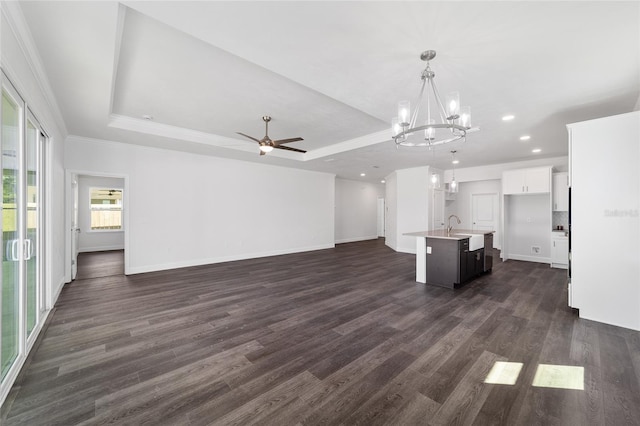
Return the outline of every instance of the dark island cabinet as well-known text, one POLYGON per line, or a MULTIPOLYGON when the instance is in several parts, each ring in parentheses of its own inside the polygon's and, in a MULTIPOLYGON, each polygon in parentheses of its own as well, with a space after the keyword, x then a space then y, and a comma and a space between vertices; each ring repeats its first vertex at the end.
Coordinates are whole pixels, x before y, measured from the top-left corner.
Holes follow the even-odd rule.
POLYGON ((469 239, 452 240, 435 238, 427 238, 427 245, 431 249, 427 252, 426 267, 426 283, 451 288, 456 288, 461 286, 484 272, 486 259, 485 258, 484 249, 480 249, 473 251, 469 251, 469 239))

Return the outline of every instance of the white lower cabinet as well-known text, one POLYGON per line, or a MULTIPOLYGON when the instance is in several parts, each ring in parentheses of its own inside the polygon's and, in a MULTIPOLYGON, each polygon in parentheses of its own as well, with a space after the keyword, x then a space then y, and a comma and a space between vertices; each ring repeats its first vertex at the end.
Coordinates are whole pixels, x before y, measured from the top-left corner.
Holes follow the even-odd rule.
POLYGON ((551 267, 568 269, 568 237, 563 234, 565 233, 552 233, 552 237, 551 239, 552 243, 551 252, 551 267))

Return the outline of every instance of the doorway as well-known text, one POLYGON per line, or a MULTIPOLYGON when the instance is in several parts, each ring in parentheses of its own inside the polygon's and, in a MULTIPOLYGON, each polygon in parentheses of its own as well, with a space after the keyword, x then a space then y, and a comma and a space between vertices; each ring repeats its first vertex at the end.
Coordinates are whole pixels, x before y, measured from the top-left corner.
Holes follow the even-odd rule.
POLYGON ((378 198, 377 201, 377 237, 385 237, 385 198, 378 198))
POLYGON ((127 267, 129 263, 128 249, 128 176, 73 170, 66 170, 66 185, 68 192, 67 205, 69 206, 66 220, 68 224, 66 264, 65 273, 67 283, 77 278, 78 270, 78 257, 80 253, 115 251, 123 251, 124 272, 127 273, 127 267))

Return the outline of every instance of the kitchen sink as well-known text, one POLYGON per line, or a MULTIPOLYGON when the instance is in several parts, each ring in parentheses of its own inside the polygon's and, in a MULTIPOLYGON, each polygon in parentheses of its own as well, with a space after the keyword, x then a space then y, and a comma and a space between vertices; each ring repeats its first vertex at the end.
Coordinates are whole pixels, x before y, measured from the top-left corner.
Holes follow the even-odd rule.
POLYGON ((456 234, 454 235, 460 236, 469 237, 469 251, 474 251, 479 249, 484 248, 484 234, 456 234))

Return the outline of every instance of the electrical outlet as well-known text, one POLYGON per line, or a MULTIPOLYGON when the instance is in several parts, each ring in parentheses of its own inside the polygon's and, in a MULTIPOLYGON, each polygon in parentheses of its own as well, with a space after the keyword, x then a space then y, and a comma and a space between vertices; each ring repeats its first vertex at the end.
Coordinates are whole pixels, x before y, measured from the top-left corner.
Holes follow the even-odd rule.
POLYGON ((540 254, 540 247, 538 246, 531 246, 531 253, 534 254, 540 254))

